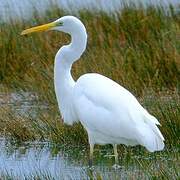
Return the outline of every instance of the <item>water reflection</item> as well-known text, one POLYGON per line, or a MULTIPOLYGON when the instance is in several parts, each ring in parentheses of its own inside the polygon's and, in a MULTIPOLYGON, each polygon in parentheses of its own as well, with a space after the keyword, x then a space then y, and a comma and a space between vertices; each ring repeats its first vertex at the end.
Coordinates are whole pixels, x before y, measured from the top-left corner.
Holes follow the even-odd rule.
POLYGON ((2 139, 1 143, 0 154, 0 172, 4 171, 5 172, 9 172, 19 177, 22 176, 28 176, 34 174, 43 174, 43 173, 51 175, 53 177, 66 177, 71 176, 79 179, 84 173, 84 171, 81 165, 78 166, 70 161, 67 155, 62 152, 54 153, 55 152, 51 146, 47 143, 35 143, 21 146, 16 149, 12 151, 12 147, 7 145, 2 139))
POLYGON ((146 178, 148 177, 147 168, 150 168, 154 173, 158 173, 163 168, 172 168, 172 164, 178 167, 178 158, 173 156, 173 151, 169 154, 162 153, 158 155, 149 154, 143 155, 137 152, 139 151, 134 152, 130 151, 128 156, 127 151, 125 154, 121 154, 120 168, 116 169, 112 167, 114 160, 111 156, 107 156, 108 154, 111 155, 111 148, 102 148, 102 150, 96 150, 95 155, 94 168, 89 168, 87 163, 88 161, 88 150, 84 147, 68 147, 57 145, 53 145, 46 142, 42 142, 26 143, 22 145, 18 146, 7 142, 3 139, 1 139, 0 144, 0 172, 9 173, 15 177, 23 178, 29 176, 47 176, 52 177, 56 179, 98 179, 116 179, 128 177, 129 178, 133 178, 137 177, 146 178))

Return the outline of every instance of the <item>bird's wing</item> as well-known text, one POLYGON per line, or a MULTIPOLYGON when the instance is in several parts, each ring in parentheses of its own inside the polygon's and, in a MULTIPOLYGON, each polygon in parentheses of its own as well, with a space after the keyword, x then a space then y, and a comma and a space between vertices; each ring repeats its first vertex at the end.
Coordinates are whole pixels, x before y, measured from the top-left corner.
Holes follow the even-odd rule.
POLYGON ((100 133, 113 138, 123 138, 137 141, 142 145, 143 145, 151 151, 157 150, 161 150, 164 146, 163 139, 164 139, 156 124, 159 124, 158 120, 154 117, 149 114, 139 103, 133 95, 127 90, 115 82, 101 75, 92 73, 81 76, 77 82, 74 89, 74 104, 76 108, 77 113, 80 120, 87 130, 100 133))
MULTIPOLYGON (((78 115, 82 123, 89 129, 93 131, 98 131, 104 134, 114 137, 123 137, 129 139, 134 139, 133 130, 134 132, 135 123, 131 117, 130 111, 132 106, 135 105, 139 106, 139 104, 133 95, 128 91, 115 82, 103 76, 98 74, 93 73, 91 74, 87 74, 80 77, 75 86, 74 91, 74 99, 75 107, 77 110, 78 115)), ((137 108, 136 106, 133 108, 137 108)))

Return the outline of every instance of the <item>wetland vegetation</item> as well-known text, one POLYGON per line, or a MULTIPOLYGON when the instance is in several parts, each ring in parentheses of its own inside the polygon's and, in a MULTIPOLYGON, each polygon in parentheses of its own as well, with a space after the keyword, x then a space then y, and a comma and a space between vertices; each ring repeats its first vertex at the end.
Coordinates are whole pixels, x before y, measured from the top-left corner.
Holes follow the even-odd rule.
MULTIPOLYGON (((178 179, 180 176, 180 145, 180 100, 179 91, 180 69, 180 15, 176 8, 171 5, 169 7, 157 6, 149 6, 145 8, 139 5, 137 6, 133 4, 126 5, 120 10, 110 14, 99 10, 92 12, 87 9, 81 10, 75 15, 79 17, 86 26, 88 34, 88 45, 86 51, 78 62, 73 65, 72 73, 76 80, 81 74, 89 72, 95 72, 100 73, 111 78, 128 89, 136 96, 143 106, 147 108, 150 112, 158 118, 162 126, 160 128, 165 138, 166 149, 161 152, 149 153, 142 147, 132 147, 118 146, 121 170, 114 171, 109 167, 113 165, 113 158, 102 157, 106 154, 111 154, 110 146, 101 147, 96 145, 95 160, 95 172, 84 172, 83 167, 87 166, 88 145, 86 132, 80 124, 75 124, 71 126, 64 125, 60 117, 54 92, 53 81, 53 66, 55 53, 64 44, 69 42, 69 36, 58 32, 49 32, 34 34, 27 37, 21 37, 20 34, 22 30, 28 27, 49 22, 68 13, 54 4, 43 15, 35 9, 31 18, 27 19, 19 18, 15 19, 10 17, 8 22, 0 22, 0 132, 2 139, 10 145, 5 144, 13 149, 12 154, 18 151, 26 144, 30 144, 34 142, 48 142, 48 147, 51 155, 57 157, 58 153, 62 152, 71 154, 67 159, 75 166, 81 167, 82 171, 78 171, 77 177, 103 179, 112 179, 127 178, 135 179, 139 178, 148 179, 178 179), (71 155, 76 152, 77 157, 71 155), (103 152, 98 155, 98 151, 103 152)), ((47 172, 41 172, 33 174, 29 174, 27 178, 52 179, 57 177, 47 172)), ((0 168, 0 177, 7 179, 15 179, 16 175, 6 170, 0 168)), ((69 178, 74 178, 69 170, 69 178)))

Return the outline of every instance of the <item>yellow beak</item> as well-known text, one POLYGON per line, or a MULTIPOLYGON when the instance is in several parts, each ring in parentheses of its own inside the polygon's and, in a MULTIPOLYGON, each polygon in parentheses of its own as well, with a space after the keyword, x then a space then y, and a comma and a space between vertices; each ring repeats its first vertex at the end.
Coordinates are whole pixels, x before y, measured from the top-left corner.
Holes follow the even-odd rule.
POLYGON ((54 22, 50 23, 38 26, 27 29, 21 32, 21 35, 24 35, 35 32, 46 31, 56 26, 56 24, 57 23, 54 22))

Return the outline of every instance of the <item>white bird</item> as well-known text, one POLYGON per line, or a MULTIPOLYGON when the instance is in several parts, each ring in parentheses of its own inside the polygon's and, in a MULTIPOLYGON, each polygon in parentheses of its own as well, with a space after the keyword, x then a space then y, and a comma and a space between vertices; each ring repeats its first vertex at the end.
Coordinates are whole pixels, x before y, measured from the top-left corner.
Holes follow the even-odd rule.
POLYGON ((117 144, 124 144, 128 146, 134 146, 139 144, 145 147, 149 152, 159 151, 164 148, 164 138, 157 126, 160 124, 157 119, 146 111, 132 94, 127 90, 112 80, 102 75, 95 73, 90 73, 82 75, 76 82, 71 75, 71 67, 73 63, 79 59, 86 48, 87 40, 87 36, 86 29, 82 22, 78 18, 71 16, 64 16, 51 23, 35 27, 25 30, 21 33, 22 35, 38 31, 53 30, 61 31, 71 35, 71 43, 60 48, 55 57, 54 74, 54 83, 56 96, 61 114, 65 123, 72 125, 75 122, 80 121, 88 133, 88 138, 90 146, 90 162, 92 163, 94 144, 112 144, 114 148, 115 160, 116 164, 118 161, 117 144))

